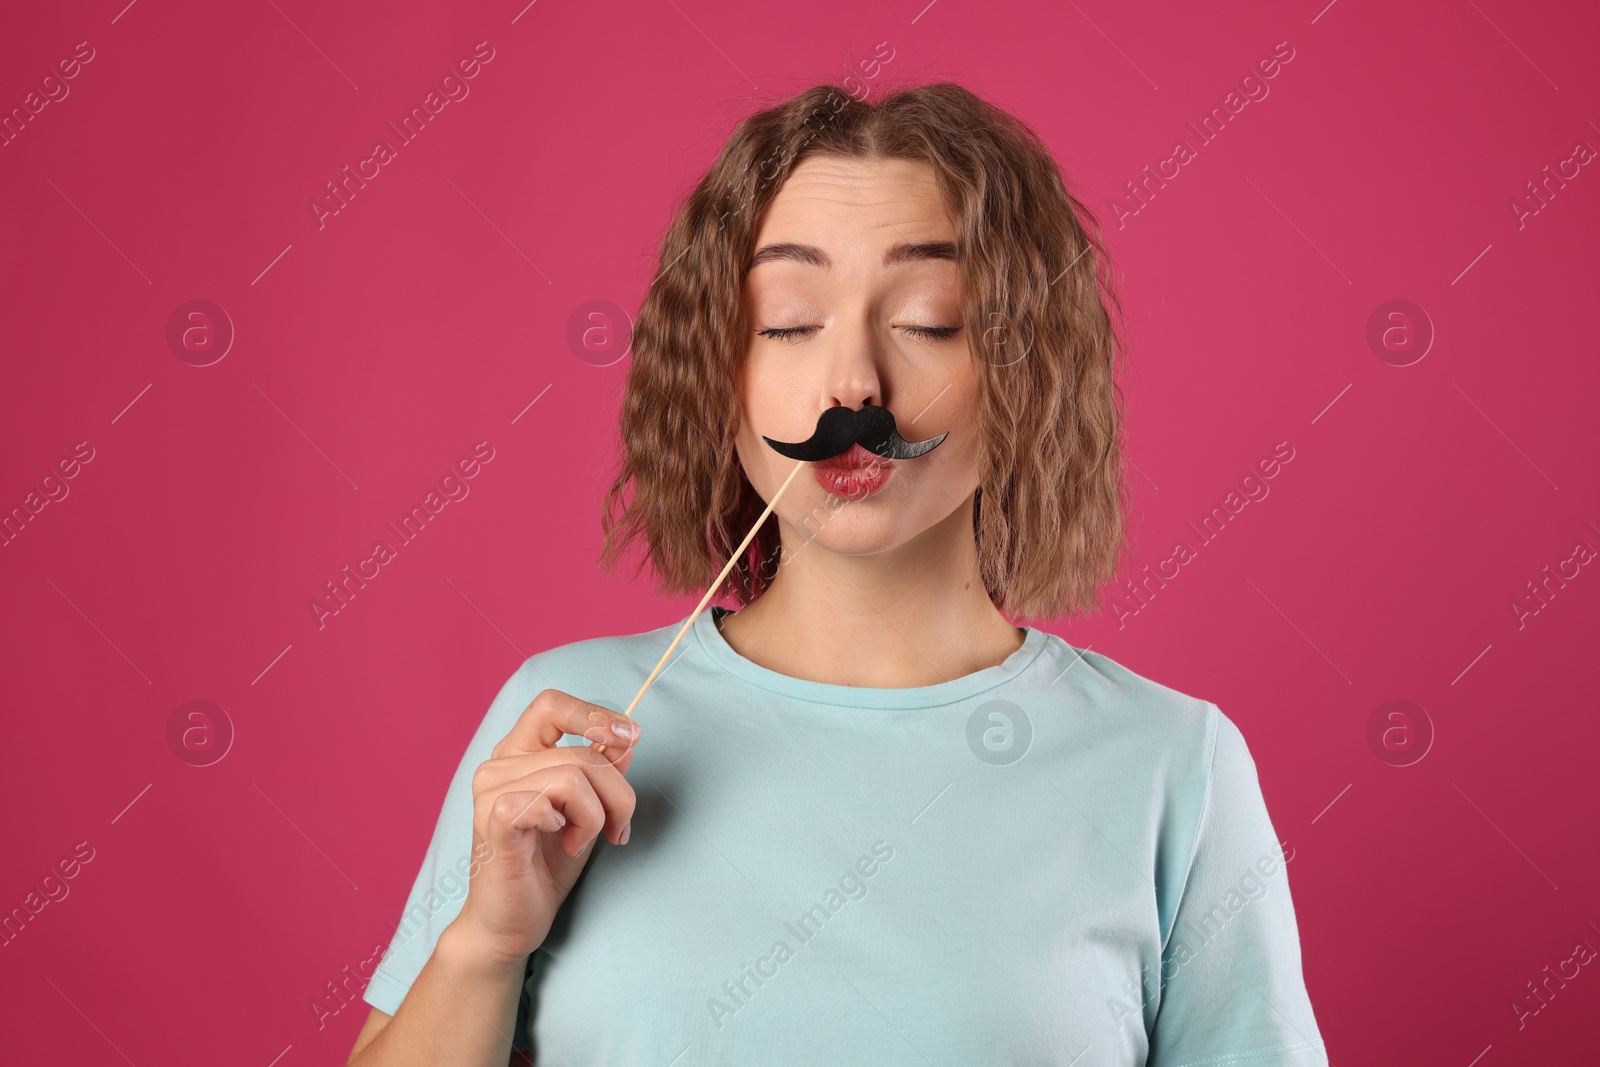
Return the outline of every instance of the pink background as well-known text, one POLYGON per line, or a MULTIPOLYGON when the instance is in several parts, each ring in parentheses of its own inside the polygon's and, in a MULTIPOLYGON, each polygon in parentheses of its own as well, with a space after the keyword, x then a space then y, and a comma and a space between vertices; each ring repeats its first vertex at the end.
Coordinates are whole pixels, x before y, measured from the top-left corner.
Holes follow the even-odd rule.
POLYGON ((0 951, 10 1062, 342 1065, 367 1007, 355 1002, 319 1024, 312 1002, 383 943, 418 866, 449 775, 496 689, 527 654, 576 639, 664 626, 693 605, 594 566, 625 358, 574 352, 568 326, 589 300, 637 309, 669 214, 740 116, 821 80, 873 93, 906 81, 953 78, 1035 125, 1106 226, 1130 316, 1129 425, 1136 556, 1153 566, 1281 440, 1295 458, 1163 587, 1130 612, 1045 626, 1168 685, 1219 703, 1250 741, 1278 833, 1290 846, 1308 984, 1333 1060, 1349 1064, 1569 1062, 1594 1047, 1600 964, 1586 966, 1520 1026, 1512 1004, 1584 942, 1600 948, 1595 752, 1600 566, 1579 559, 1600 546, 1593 410, 1600 167, 1567 162, 1577 142, 1600 148, 1595 12, 1576 4, 1447 3, 1182 6, 811 2, 752 9, 728 2, 389 4, 111 0, 14 11, 0 40, 0 105, 12 109, 85 39, 95 56, 0 151, 5 284, 0 509, 19 508, 80 441, 94 453, 0 548, 6 723, 0 909, 19 908, 80 841, 94 856, 0 951), (495 58, 321 229, 307 203, 483 40, 495 58), (495 458, 323 628, 308 604, 482 440, 495 458), (168 318, 191 299, 221 306, 237 334, 221 361, 194 367, 167 344, 168 318), (1368 318, 1396 298, 1419 305, 1437 336, 1420 362, 1395 367, 1367 344, 1368 318), (194 699, 219 705, 235 736, 219 763, 192 766, 167 733, 176 708, 194 699), (1204 147, 1189 129, 1283 40, 1295 57, 1204 147), (1184 138, 1197 155, 1119 227, 1111 198, 1184 138), (1434 740, 1414 764, 1421 724, 1369 744, 1369 719, 1397 698, 1421 706, 1434 740), (1548 567, 1570 577, 1518 616, 1511 603, 1548 567), (1526 188, 1548 167, 1579 171, 1540 203, 1526 188))

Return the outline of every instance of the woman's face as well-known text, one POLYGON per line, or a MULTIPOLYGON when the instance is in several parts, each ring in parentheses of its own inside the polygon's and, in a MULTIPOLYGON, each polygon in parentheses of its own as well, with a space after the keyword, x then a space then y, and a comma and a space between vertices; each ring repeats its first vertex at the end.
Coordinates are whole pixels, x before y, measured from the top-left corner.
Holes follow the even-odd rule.
POLYGON ((798 462, 778 454, 761 437, 797 443, 812 437, 820 414, 830 407, 884 406, 894 416, 900 436, 915 443, 948 432, 944 442, 917 459, 887 461, 852 448, 867 469, 850 476, 807 463, 774 509, 785 526, 786 547, 808 538, 831 552, 862 556, 897 548, 948 518, 971 497, 978 483, 980 452, 974 422, 975 376, 954 256, 955 233, 928 165, 906 161, 862 161, 814 155, 798 165, 770 204, 757 236, 755 263, 746 276, 742 294, 750 330, 738 383, 743 420, 735 445, 745 473, 762 499, 770 501, 798 462))

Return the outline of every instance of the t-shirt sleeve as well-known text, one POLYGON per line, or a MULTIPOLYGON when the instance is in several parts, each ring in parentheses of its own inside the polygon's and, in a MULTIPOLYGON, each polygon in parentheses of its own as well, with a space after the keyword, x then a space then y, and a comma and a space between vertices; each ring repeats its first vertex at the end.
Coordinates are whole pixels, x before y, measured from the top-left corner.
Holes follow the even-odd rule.
POLYGON ((1215 726, 1207 790, 1186 880, 1162 954, 1161 997, 1151 1032, 1147 1067, 1308 1067, 1328 1061, 1303 978, 1300 943, 1286 869, 1294 853, 1280 844, 1266 808, 1253 758, 1238 727, 1213 705, 1207 705, 1215 726))
POLYGON ((403 998, 433 952, 442 931, 460 914, 478 857, 472 855, 473 802, 471 780, 478 766, 491 757, 492 748, 504 738, 526 707, 544 686, 536 673, 526 663, 500 689, 462 757, 448 787, 433 834, 387 950, 363 993, 365 1002, 393 1016, 397 1011, 403 998))

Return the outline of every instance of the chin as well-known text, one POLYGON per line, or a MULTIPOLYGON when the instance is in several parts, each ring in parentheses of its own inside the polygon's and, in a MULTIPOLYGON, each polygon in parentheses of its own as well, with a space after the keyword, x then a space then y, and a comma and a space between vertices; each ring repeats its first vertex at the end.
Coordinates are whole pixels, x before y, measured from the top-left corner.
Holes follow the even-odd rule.
MULTIPOLYGON (((851 513, 861 505, 850 504, 832 513, 825 506, 805 517, 809 522, 797 526, 816 548, 841 556, 864 556, 882 553, 901 547, 924 530, 924 526, 908 527, 899 516, 893 516, 883 509, 876 509, 870 514, 864 509, 851 513)), ((875 497, 866 503, 877 502, 875 497)))

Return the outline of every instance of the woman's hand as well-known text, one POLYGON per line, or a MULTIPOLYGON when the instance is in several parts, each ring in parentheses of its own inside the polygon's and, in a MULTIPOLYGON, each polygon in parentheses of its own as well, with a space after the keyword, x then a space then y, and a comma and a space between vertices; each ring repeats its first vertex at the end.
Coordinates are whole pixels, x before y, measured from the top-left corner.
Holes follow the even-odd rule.
POLYGON ((636 802, 635 792, 625 778, 640 728, 631 718, 549 688, 536 697, 474 775, 473 857, 488 855, 477 867, 457 921, 471 941, 490 953, 520 963, 545 940, 554 917, 593 851, 592 843, 601 832, 614 844, 625 844, 636 802), (564 732, 607 746, 603 756, 590 745, 556 746, 564 732))

